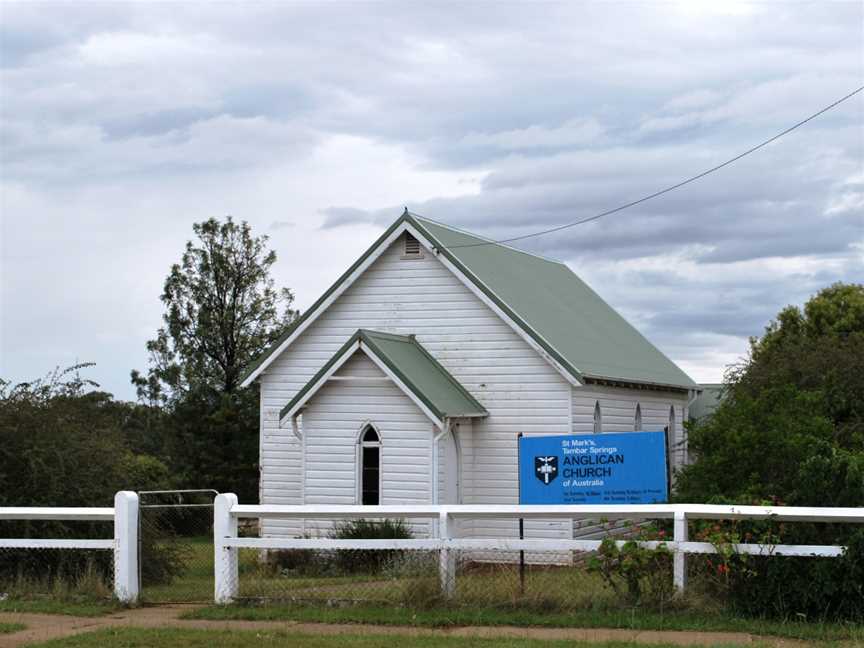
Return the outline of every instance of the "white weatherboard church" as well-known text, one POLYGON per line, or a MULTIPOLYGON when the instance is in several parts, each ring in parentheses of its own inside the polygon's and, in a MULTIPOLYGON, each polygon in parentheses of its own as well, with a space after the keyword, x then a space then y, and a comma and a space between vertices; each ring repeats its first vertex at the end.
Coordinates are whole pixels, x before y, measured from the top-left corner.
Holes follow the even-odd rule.
MULTIPOLYGON (((526 253, 406 212, 248 369, 243 385, 259 380, 261 393, 260 450, 262 504, 518 504, 516 436, 667 429, 673 466, 683 463, 686 452, 683 422, 698 386, 571 271, 565 264, 526 253)), ((526 537, 567 538, 588 536, 597 529, 559 520, 526 522, 526 537)), ((262 535, 314 535, 326 528, 326 521, 268 521, 262 535)), ((469 538, 517 532, 512 521, 476 520, 461 523, 458 535, 469 538)), ((418 535, 429 531, 418 524, 418 535)))

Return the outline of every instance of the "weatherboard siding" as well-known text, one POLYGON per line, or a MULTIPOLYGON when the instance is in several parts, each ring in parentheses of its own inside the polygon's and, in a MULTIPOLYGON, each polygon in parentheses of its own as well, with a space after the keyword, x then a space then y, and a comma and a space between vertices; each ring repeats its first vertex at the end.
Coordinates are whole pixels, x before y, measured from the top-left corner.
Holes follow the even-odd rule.
MULTIPOLYGON (((261 502, 271 504, 292 504, 304 502, 304 473, 307 477, 305 497, 329 497, 319 476, 312 479, 299 443, 288 428, 279 428, 278 412, 359 328, 415 335, 420 343, 488 410, 490 417, 461 424, 462 498, 463 503, 510 504, 518 502, 517 434, 541 435, 592 432, 594 400, 601 399, 605 430, 632 430, 636 401, 641 402, 644 429, 661 429, 667 422, 669 403, 676 402, 679 436, 685 399, 670 394, 601 387, 572 387, 551 365, 478 298, 427 249, 420 259, 403 259, 400 239, 388 249, 260 375, 262 402, 261 437, 261 502)), ((334 414, 356 416, 360 407, 377 424, 376 416, 394 414, 400 407, 346 403, 346 382, 336 382, 328 399, 334 414)), ((513 521, 478 520, 461 525, 461 534, 471 537, 516 536, 518 529, 513 521)), ((526 524, 526 537, 571 537, 572 525, 554 521, 532 521, 526 524)), ((302 526, 293 522, 267 521, 264 534, 303 533, 302 526)), ((431 454, 432 425, 426 418, 426 433, 431 454)), ((345 489, 334 489, 332 497, 347 497, 345 489)), ((359 397, 365 392, 354 386, 349 395, 359 397)), ((425 477, 431 481, 431 457, 425 477)), ((309 430, 309 418, 304 413, 304 427, 309 430)), ((367 396, 379 393, 365 386, 367 396)), ((313 450, 306 461, 316 461, 313 450)), ((405 497, 420 496, 413 491, 405 497)))
MULTIPOLYGON (((418 341, 489 411, 489 419, 474 421, 470 442, 471 457, 463 457, 463 470, 472 474, 463 479, 463 502, 514 504, 517 500, 516 439, 517 433, 562 434, 569 430, 570 410, 570 386, 561 375, 466 287, 427 249, 422 259, 401 259, 401 241, 396 242, 261 374, 261 393, 265 415, 262 419, 261 482, 262 503, 289 504, 303 501, 301 448, 290 429, 279 429, 278 412, 359 327, 417 336, 418 341)), ((297 524, 268 522, 264 533, 301 532, 297 524)), ((477 533, 493 532, 513 524, 490 521, 478 526, 477 533)), ((560 523, 550 532, 550 525, 539 524, 544 536, 561 537, 560 523)), ((304 414, 304 427, 311 425, 304 414)))
MULTIPOLYGON (((668 425, 670 408, 674 406, 676 418, 675 434, 672 440, 671 460, 675 470, 683 464, 684 459, 682 422, 686 413, 687 397, 682 394, 649 390, 639 390, 590 385, 573 387, 572 409, 573 423, 573 432, 577 434, 593 434, 595 404, 599 402, 601 410, 602 432, 634 432, 636 405, 640 405, 643 431, 661 431, 668 425)), ((574 537, 586 539, 597 539, 606 535, 626 532, 628 523, 600 524, 591 520, 574 520, 574 537)))
POLYGON ((685 394, 647 390, 639 390, 594 386, 573 387, 573 431, 577 434, 588 434, 593 432, 595 403, 600 403, 603 432, 625 432, 634 431, 636 405, 640 405, 642 417, 642 429, 646 431, 662 431, 669 423, 670 407, 675 407, 675 433, 672 442, 672 467, 679 468, 683 463, 684 458, 682 421, 686 412, 687 398, 685 394))
MULTIPOLYGON (((381 438, 381 504, 431 504, 430 478, 432 424, 411 399, 392 382, 364 382, 330 381, 311 398, 303 414, 305 453, 304 472, 304 504, 358 504, 358 437, 367 422, 373 422, 381 438)), ((385 374, 364 354, 358 351, 335 375, 383 378, 385 374)), ((331 521, 306 519, 304 533, 322 536, 332 525, 331 521)), ((415 534, 421 537, 429 533, 428 521, 415 522, 411 524, 415 534)))

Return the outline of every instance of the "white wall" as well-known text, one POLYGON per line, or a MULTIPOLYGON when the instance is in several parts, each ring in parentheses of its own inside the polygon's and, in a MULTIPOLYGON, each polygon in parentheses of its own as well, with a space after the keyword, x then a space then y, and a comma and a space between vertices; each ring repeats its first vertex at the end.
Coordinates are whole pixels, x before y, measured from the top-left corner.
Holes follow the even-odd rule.
MULTIPOLYGON (((636 397, 642 403, 643 427, 666 425, 669 403, 676 402, 679 435, 685 398, 669 394, 596 387, 573 387, 516 333, 473 294, 428 249, 422 259, 402 259, 401 239, 395 243, 261 375, 262 411, 261 438, 261 501, 270 505, 302 502, 302 473, 300 447, 289 430, 278 428, 278 412, 359 327, 413 335, 489 410, 490 418, 475 420, 462 436, 463 496, 464 503, 512 504, 518 501, 517 458, 517 434, 561 434, 593 431, 593 402, 600 397, 605 429, 632 428, 636 397)), ((464 526, 465 533, 479 537, 517 534, 514 522, 485 520, 464 526)), ((527 537, 570 537, 572 526, 555 521, 527 524, 527 537)), ((288 523, 268 522, 264 533, 298 531, 288 523)), ((308 416, 304 416, 305 428, 309 428, 308 416)), ((341 407, 335 398, 332 407, 341 407)))
MULTIPOLYGON (((305 481, 304 504, 360 504, 358 490, 358 436, 365 423, 372 423, 379 432, 381 440, 381 504, 431 504, 431 453, 432 423, 410 399, 392 382, 359 383, 346 381, 332 381, 325 384, 310 400, 303 414, 305 454, 304 469, 305 481)), ((358 352, 337 372, 337 376, 385 377, 383 373, 363 352, 358 352)), ((330 528, 330 522, 305 520, 305 532, 314 535, 323 533, 330 528)), ((428 522, 415 524, 415 533, 422 535, 428 532, 428 522)))
POLYGON ((636 404, 640 404, 642 416, 642 429, 648 431, 662 431, 669 423, 670 407, 675 407, 675 433, 672 439, 672 464, 676 469, 682 465, 684 456, 683 447, 680 443, 684 438, 683 423, 687 399, 686 394, 648 390, 640 390, 591 385, 573 388, 573 430, 576 434, 593 432, 595 403, 599 402, 601 409, 603 432, 625 432, 634 430, 636 404))
MULTIPOLYGON (((395 243, 260 376, 262 400, 261 461, 262 467, 261 502, 271 504, 287 504, 302 501, 300 447, 289 430, 278 428, 278 412, 359 327, 405 334, 411 333, 490 411, 490 419, 474 423, 474 460, 470 484, 463 484, 464 502, 515 503, 518 496, 516 477, 516 436, 518 432, 565 434, 570 428, 570 385, 514 331, 478 299, 428 250, 422 259, 401 259, 401 241, 395 243)), ((277 522, 267 524, 266 532, 276 531, 277 522)), ((506 523, 487 523, 497 527, 506 523)))

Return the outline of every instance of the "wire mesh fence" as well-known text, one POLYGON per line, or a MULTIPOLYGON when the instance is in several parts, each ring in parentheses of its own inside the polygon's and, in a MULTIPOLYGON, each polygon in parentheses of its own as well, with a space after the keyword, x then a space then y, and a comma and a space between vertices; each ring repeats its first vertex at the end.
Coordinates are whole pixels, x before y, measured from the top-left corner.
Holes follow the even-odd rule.
MULTIPOLYGON (((296 549, 270 550, 239 548, 238 553, 237 601, 339 605, 368 604, 420 608, 443 604, 476 608, 495 607, 516 607, 563 611, 612 603, 620 596, 594 565, 593 554, 578 552, 525 552, 523 561, 519 551, 450 550, 447 559, 437 550, 296 549), (453 561, 452 583, 442 583, 440 565, 441 559, 453 561)), ((671 560, 657 566, 657 581, 671 582, 671 560)))
POLYGON ((112 598, 115 566, 113 549, 66 548, 61 543, 77 540, 107 539, 112 535, 111 525, 103 522, 55 521, 0 521, 0 538, 39 539, 40 547, 0 547, 0 601, 7 602, 38 600, 69 601, 108 601, 112 598), (51 546, 52 541, 57 541, 56 546, 51 546))
POLYGON ((212 600, 214 587, 213 530, 213 501, 216 491, 204 489, 198 490, 140 492, 139 527, 139 568, 142 600, 149 602, 202 602, 212 600))

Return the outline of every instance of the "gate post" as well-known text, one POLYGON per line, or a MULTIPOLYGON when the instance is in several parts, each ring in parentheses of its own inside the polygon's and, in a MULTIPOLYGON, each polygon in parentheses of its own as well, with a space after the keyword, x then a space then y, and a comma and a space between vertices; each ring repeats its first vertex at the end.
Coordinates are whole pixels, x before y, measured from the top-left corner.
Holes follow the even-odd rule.
POLYGON ((223 493, 216 496, 214 502, 214 522, 213 526, 214 540, 214 581, 215 585, 214 597, 217 604, 230 604, 239 592, 238 556, 236 547, 225 546, 224 539, 237 538, 238 532, 237 519, 230 514, 231 509, 238 504, 237 496, 232 493, 223 493))
POLYGON ((675 589, 678 594, 682 594, 686 586, 687 575, 686 570, 686 555, 679 543, 687 542, 688 538, 688 532, 686 515, 685 511, 674 511, 674 538, 675 547, 673 558, 673 581, 675 589))
POLYGON ((135 604, 139 598, 138 540, 139 514, 139 498, 136 492, 128 491, 120 491, 115 494, 114 503, 114 593, 117 599, 126 604, 135 604))
POLYGON ((439 538, 442 542, 442 547, 439 554, 439 576, 441 589, 442 593, 445 598, 452 598, 455 591, 456 579, 456 557, 452 549, 448 547, 451 537, 450 518, 447 510, 442 510, 439 515, 439 538))

